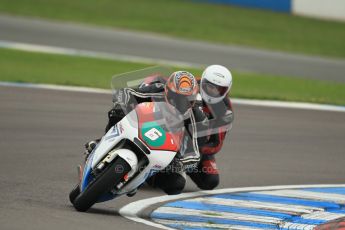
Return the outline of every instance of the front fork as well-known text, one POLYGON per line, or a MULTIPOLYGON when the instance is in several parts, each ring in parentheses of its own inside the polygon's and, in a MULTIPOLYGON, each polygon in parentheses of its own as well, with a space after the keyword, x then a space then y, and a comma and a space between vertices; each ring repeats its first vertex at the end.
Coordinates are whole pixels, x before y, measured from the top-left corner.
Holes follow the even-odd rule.
MULTIPOLYGON (((99 202, 101 202, 115 198, 116 192, 122 189, 132 177, 136 173, 138 166, 138 159, 136 155, 130 150, 126 149, 117 149, 112 151, 99 163, 97 165, 94 170, 91 168, 93 156, 93 153, 91 153, 85 163, 84 167, 78 165, 78 172, 80 184, 80 189, 82 193, 93 178, 92 171, 95 170, 102 170, 105 165, 109 164, 114 161, 119 157, 121 158, 129 164, 132 170, 126 174, 120 183, 116 186, 112 192, 100 198, 99 202)), ((121 171, 121 168, 117 169, 121 171)))

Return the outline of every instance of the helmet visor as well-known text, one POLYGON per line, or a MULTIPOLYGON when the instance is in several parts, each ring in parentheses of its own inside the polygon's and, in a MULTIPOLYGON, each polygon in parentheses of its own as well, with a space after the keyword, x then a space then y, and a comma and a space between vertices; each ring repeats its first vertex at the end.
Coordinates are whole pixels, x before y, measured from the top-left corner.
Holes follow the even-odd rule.
POLYGON ((196 99, 196 95, 187 96, 185 95, 178 94, 168 89, 166 92, 166 98, 169 104, 170 104, 176 108, 181 114, 184 114, 193 107, 194 104, 196 99))
POLYGON ((220 97, 224 96, 227 92, 229 88, 229 87, 220 86, 215 84, 211 82, 206 79, 202 79, 201 86, 204 92, 208 95, 212 97, 220 97))

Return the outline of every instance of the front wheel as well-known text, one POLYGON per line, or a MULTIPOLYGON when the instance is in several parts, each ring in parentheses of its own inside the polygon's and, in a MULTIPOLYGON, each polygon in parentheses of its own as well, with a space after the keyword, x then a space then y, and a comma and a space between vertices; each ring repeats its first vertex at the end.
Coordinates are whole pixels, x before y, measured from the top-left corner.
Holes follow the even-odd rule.
POLYGON ((75 199, 76 199, 76 198, 80 193, 80 187, 78 183, 72 190, 69 195, 70 202, 73 204, 75 199))
POLYGON ((124 160, 120 157, 115 160, 105 169, 88 185, 86 189, 82 192, 74 199, 73 204, 76 210, 82 212, 86 211, 93 205, 97 202, 100 196, 114 188, 123 178, 131 169, 130 165, 124 160))

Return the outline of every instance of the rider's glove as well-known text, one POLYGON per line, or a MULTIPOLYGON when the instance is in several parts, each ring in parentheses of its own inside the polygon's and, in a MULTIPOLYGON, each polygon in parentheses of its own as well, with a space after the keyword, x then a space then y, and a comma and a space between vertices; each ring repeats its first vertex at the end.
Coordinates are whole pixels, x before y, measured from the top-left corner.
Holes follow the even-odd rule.
POLYGON ((160 82, 153 82, 155 83, 145 84, 141 84, 138 89, 139 92, 142 93, 150 93, 148 94, 156 93, 160 93, 164 91, 164 88, 165 84, 160 82))
POLYGON ((113 108, 114 109, 111 109, 108 113, 108 117, 109 119, 116 118, 114 119, 118 118, 122 119, 125 115, 124 110, 123 112, 123 108, 121 104, 115 104, 113 108))
POLYGON ((234 115, 232 111, 231 110, 227 110, 225 114, 220 117, 216 118, 210 120, 210 128, 216 129, 222 127, 228 127, 227 130, 230 126, 231 128, 231 123, 232 123, 234 119, 234 115))
POLYGON ((113 91, 113 103, 116 104, 121 104, 125 105, 127 102, 126 94, 124 89, 117 89, 113 91))
POLYGON ((119 104, 115 104, 113 108, 108 112, 108 123, 106 127, 105 132, 108 132, 110 128, 114 126, 117 123, 125 116, 125 112, 123 110, 122 106, 119 104))
POLYGON ((230 110, 228 110, 222 118, 222 119, 225 124, 229 124, 233 122, 234 118, 234 115, 232 111, 230 110))
POLYGON ((178 173, 182 171, 183 171, 184 167, 183 162, 182 162, 180 157, 177 155, 172 161, 167 168, 167 169, 169 172, 178 173))

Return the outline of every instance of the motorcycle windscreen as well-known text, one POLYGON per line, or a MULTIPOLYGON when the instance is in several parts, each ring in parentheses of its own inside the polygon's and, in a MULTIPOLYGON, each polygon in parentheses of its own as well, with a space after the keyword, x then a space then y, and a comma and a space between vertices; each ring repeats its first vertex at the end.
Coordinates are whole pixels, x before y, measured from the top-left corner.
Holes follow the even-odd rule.
POLYGON ((167 79, 173 72, 173 70, 167 67, 157 66, 153 66, 155 67, 150 67, 134 71, 118 74, 113 76, 112 78, 111 85, 113 93, 116 95, 118 90, 120 89, 127 88, 137 88, 139 87, 147 81, 152 81, 152 79, 158 79, 156 78, 167 79))
MULTIPOLYGON (((139 126, 138 133, 139 138, 152 150, 178 151, 185 131, 183 116, 179 112, 179 111, 169 104, 165 102, 145 102, 147 103, 142 103, 136 106, 135 111, 137 115, 138 123, 139 126)), ((135 122, 129 122, 132 124, 135 122)))

